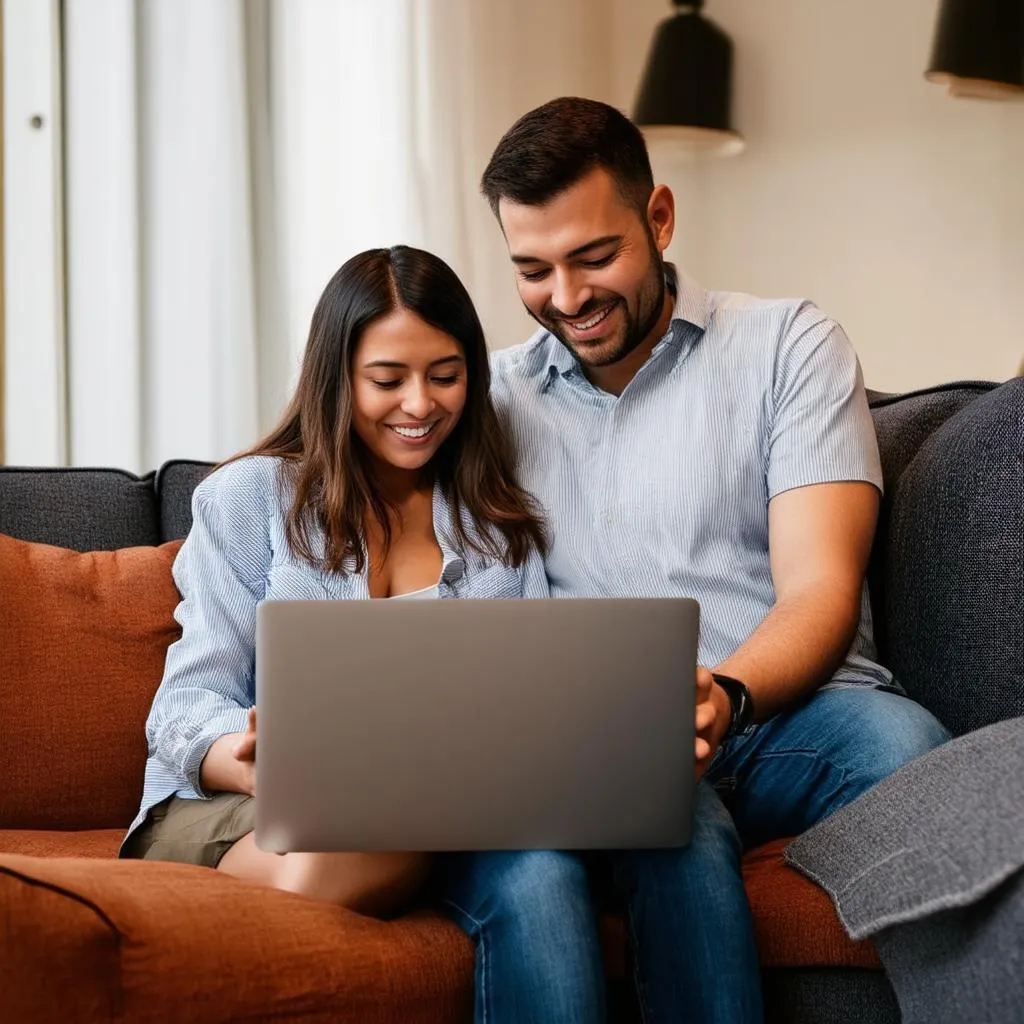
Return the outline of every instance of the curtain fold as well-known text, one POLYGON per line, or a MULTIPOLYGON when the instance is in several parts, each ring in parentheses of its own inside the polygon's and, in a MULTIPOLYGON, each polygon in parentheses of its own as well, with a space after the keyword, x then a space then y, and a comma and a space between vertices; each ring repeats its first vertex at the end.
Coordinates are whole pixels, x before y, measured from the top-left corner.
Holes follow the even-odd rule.
POLYGON ((259 98, 248 93, 244 0, 175 0, 143 0, 139 5, 139 134, 143 382, 142 449, 144 464, 155 466, 172 457, 221 458, 251 443, 258 431, 252 153, 250 148, 248 107, 259 98))
POLYGON ((259 417, 256 279, 254 208, 273 200, 267 195, 254 200, 254 184, 268 185, 256 171, 266 151, 250 145, 250 107, 265 100, 250 85, 245 0, 65 0, 66 132, 68 360, 71 462, 146 471, 173 457, 221 458, 254 440, 259 417))

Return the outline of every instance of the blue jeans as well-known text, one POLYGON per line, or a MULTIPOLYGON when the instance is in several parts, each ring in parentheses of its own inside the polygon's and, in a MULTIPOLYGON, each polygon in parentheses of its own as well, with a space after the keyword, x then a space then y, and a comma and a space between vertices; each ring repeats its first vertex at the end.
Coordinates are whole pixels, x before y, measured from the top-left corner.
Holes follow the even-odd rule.
MULTIPOLYGON (((743 851, 772 839, 796 835, 850 801, 907 762, 949 739, 946 730, 923 707, 897 694, 860 687, 819 690, 809 702, 731 739, 717 754, 696 792, 693 841, 684 849, 620 851, 608 854, 614 888, 624 903, 639 1003, 644 1022, 692 1021, 740 1024, 763 1019, 758 959, 740 867, 743 851)), ((445 859, 438 885, 442 907, 476 943, 475 1019, 482 1024, 599 1024, 606 1019, 605 982, 586 860, 576 854, 552 851, 462 853, 445 859)))

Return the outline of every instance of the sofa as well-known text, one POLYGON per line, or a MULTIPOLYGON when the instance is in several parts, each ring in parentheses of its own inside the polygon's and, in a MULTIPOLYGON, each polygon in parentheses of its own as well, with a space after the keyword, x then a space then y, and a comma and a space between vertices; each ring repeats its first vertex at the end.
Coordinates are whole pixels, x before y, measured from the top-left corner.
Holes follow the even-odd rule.
MULTIPOLYGON (((161 675, 164 652, 177 635, 171 562, 191 523, 190 495, 210 465, 177 460, 142 478, 116 469, 41 469, 0 467, 0 935, 0 1019, 25 1024, 47 1021, 454 1021, 472 1018, 473 949, 464 936, 426 903, 395 920, 382 922, 188 865, 115 860, 119 842, 138 805, 145 756, 144 719, 161 675)), ((1024 379, 1003 383, 963 382, 903 395, 870 394, 887 487, 868 577, 880 654, 908 690, 959 734, 1024 712, 1024 632, 1020 585, 1024 575, 1024 379)), ((768 1020, 833 1024, 899 1021, 897 1003, 871 943, 848 938, 824 892, 783 862, 784 840, 745 853, 744 871, 759 944, 768 1020)), ((622 920, 609 902, 601 920, 613 1020, 634 1017, 622 920)))

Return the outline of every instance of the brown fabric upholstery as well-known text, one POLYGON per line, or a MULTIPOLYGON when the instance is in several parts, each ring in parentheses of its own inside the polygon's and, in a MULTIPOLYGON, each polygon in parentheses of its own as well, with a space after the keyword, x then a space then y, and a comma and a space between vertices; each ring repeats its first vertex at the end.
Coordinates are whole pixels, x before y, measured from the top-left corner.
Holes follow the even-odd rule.
MULTIPOLYGON (((471 997, 472 949, 461 933, 433 914, 421 914, 383 925, 324 905, 298 900, 303 909, 292 915, 297 897, 243 885, 209 870, 162 863, 112 861, 123 833, 119 830, 64 832, 0 831, 0 934, 18 954, 8 969, 33 979, 42 970, 72 979, 77 995, 104 1020, 121 986, 137 994, 138 1002, 187 999, 188 1012, 219 1014, 219 995, 197 1003, 217 943, 230 927, 232 952, 241 956, 226 976, 234 977, 244 961, 236 1002, 223 1003, 225 1014, 251 1012, 245 998, 258 999, 288 1017, 294 994, 285 984, 303 989, 296 1017, 349 1019, 402 1020, 431 1019, 430 999, 437 998, 467 1014, 471 997), (278 959, 299 973, 281 981, 253 979, 260 957, 278 959), (125 940, 138 945, 139 974, 122 977, 116 950, 125 940), (393 975, 381 1003, 395 1012, 367 1015, 374 988, 393 975), (339 967, 326 965, 332 958, 348 965, 354 955, 355 987, 338 978, 339 967), (247 931, 258 933, 237 945, 231 919, 242 913, 247 931), (163 979, 182 969, 192 978, 183 994, 171 978, 167 996, 163 979), (422 971, 432 996, 409 995, 422 971), (35 921, 43 925, 31 934, 32 954, 18 936, 35 921), (278 950, 277 929, 302 929, 278 950), (43 949, 59 937, 57 963, 46 961, 43 949), (309 957, 308 971, 298 971, 298 962, 309 957), (2 855, 12 851, 47 859, 2 855), (89 985, 77 971, 91 970, 89 985), (137 876, 124 876, 125 863, 137 876), (54 860, 66 856, 93 860, 54 860)), ((786 839, 749 852, 743 867, 763 967, 881 967, 871 943, 849 940, 824 893, 782 861, 786 839)), ((600 929, 606 972, 615 980, 628 977, 625 926, 620 916, 601 914, 600 929)), ((44 985, 22 996, 36 1001, 6 1005, 0 996, 0 1020, 12 1009, 24 1020, 58 1019, 49 1009, 44 985)), ((0 993, 4 992, 4 964, 0 969, 0 993)))
POLYGON ((123 829, 77 831, 42 831, 22 829, 0 829, 0 855, 9 853, 27 856, 58 857, 115 858, 125 833, 123 829))
POLYGON ((127 827, 139 806, 146 750, 144 724, 155 691, 161 679, 166 649, 181 632, 172 614, 179 600, 169 569, 181 542, 84 554, 0 535, 0 649, 3 653, 0 702, 0 828, 38 829, 127 827))
POLYGON ((811 881, 784 863, 782 853, 790 840, 783 839, 750 851, 743 861, 744 881, 752 909, 755 931, 762 967, 808 967, 812 966, 882 968, 871 941, 854 942, 847 936, 826 893, 811 881))
MULTIPOLYGON (((69 1020, 103 1022, 121 1021, 117 983, 120 953, 118 936, 93 906, 58 887, 39 885, 9 873, 5 857, 0 857, 0 1020, 31 1024, 48 1024, 69 1020)), ((31 864, 46 865, 49 861, 32 859, 31 864)))
POLYGON ((174 1019, 215 1022, 265 1019, 303 1021, 352 1021, 379 1024, 469 1020, 472 1012, 473 948, 457 927, 435 914, 417 913, 393 922, 382 922, 287 893, 253 887, 210 869, 159 862, 27 858, 10 855, 0 857, 0 931, 13 955, 0 958, 0 1019, 24 1022, 67 1019, 67 992, 74 991, 76 1019, 115 1019, 164 1024, 172 1007, 174 1019), (60 997, 63 992, 65 1016, 53 1012, 60 997))

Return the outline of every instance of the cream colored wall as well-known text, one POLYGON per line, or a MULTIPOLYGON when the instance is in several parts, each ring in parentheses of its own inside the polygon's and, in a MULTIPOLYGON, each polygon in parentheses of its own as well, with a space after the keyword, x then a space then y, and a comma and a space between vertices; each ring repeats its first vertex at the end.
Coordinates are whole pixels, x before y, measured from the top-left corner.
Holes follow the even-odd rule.
MULTIPOLYGON (((768 296, 808 295, 843 323, 859 351, 869 387, 899 391, 958 378, 1004 379, 1016 372, 1024 351, 1024 105, 955 100, 924 80, 937 0, 862 0, 855 4, 800 0, 709 0, 704 12, 727 31, 735 44, 734 121, 749 143, 741 156, 684 165, 662 152, 651 153, 657 175, 673 187, 680 209, 680 233, 670 252, 706 285, 768 296)), ((655 24, 670 13, 666 0, 612 0, 612 101, 628 111, 655 24)))

